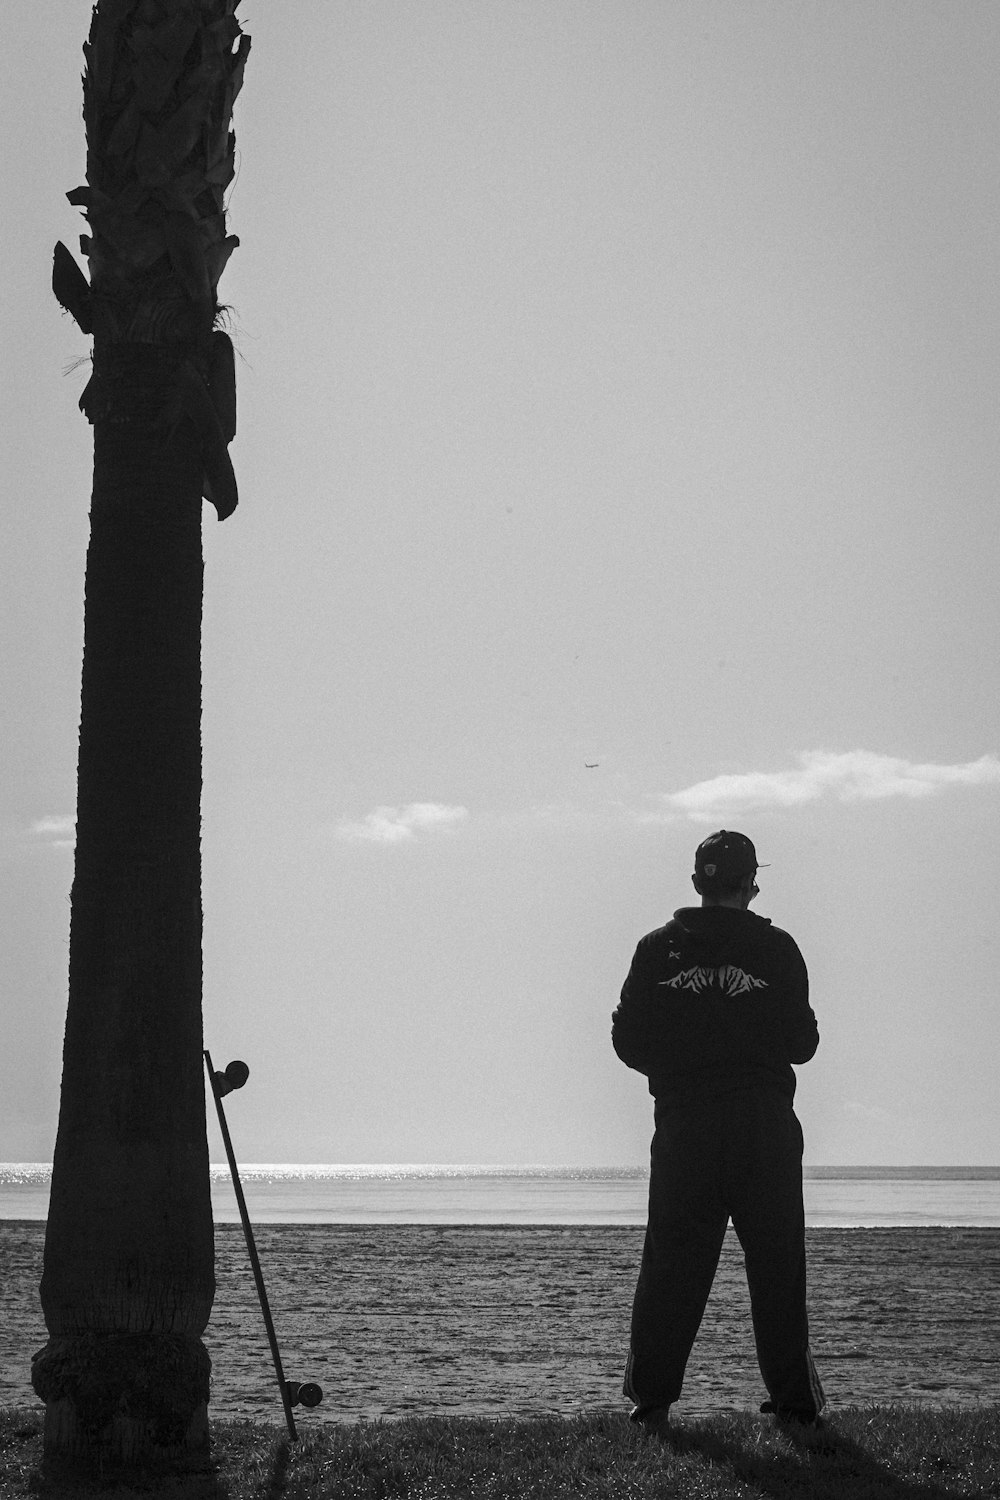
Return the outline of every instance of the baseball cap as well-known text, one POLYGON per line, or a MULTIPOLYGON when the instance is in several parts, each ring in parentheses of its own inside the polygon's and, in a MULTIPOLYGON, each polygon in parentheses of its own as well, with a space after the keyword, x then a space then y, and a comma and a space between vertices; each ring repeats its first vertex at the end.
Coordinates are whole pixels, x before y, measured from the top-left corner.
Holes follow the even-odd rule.
POLYGON ((706 838, 698 847, 695 854, 695 873, 698 878, 723 885, 737 885, 748 875, 754 874, 759 867, 755 849, 751 840, 741 833, 721 830, 706 838))

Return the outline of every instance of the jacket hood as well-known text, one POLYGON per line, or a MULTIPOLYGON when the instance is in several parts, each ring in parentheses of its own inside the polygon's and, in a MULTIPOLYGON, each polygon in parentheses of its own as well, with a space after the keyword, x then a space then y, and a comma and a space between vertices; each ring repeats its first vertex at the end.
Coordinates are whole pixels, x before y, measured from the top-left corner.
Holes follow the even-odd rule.
POLYGON ((730 907, 685 907, 674 912, 674 921, 681 928, 694 960, 707 967, 715 968, 729 964, 732 945, 745 942, 749 928, 759 930, 770 925, 770 920, 749 911, 730 907))

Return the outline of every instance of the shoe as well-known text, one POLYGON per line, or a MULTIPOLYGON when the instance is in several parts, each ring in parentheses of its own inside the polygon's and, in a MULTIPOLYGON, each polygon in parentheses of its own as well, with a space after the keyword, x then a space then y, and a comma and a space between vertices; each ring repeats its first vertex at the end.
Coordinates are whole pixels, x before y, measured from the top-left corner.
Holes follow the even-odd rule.
POLYGON ((814 1410, 800 1408, 782 1407, 771 1401, 766 1401, 760 1405, 760 1413, 774 1415, 778 1424, 796 1426, 812 1430, 822 1430, 824 1425, 823 1420, 814 1410))
POLYGON ((665 1437, 669 1435, 670 1430, 669 1415, 669 1405, 641 1405, 633 1408, 629 1418, 630 1422, 641 1427, 651 1436, 665 1437))

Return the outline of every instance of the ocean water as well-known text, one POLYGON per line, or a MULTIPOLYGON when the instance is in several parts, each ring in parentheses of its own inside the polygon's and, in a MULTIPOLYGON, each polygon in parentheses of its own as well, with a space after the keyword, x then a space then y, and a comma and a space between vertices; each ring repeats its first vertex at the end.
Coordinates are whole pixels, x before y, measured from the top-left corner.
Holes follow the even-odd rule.
MULTIPOLYGON (((260 1224, 592 1225, 610 1227, 640 1226, 645 1223, 647 1180, 646 1168, 374 1164, 248 1164, 239 1169, 251 1219, 260 1224)), ((819 1228, 958 1226, 1000 1228, 1000 1167, 806 1167, 804 1186, 807 1225, 819 1228)), ((0 1220, 45 1220, 51 1168, 45 1163, 0 1164, 0 1220)), ((236 1223, 240 1217, 227 1166, 215 1164, 211 1169, 213 1208, 217 1224, 236 1223)))

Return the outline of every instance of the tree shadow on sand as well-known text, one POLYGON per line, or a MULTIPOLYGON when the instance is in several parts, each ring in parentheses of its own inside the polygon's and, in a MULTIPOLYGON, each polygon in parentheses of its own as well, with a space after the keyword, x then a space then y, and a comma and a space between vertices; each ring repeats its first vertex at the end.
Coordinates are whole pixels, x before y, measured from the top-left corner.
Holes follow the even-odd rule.
MULTIPOLYGON (((894 1472, 856 1441, 830 1425, 817 1432, 791 1427, 781 1429, 786 1440, 780 1447, 770 1442, 755 1454, 744 1441, 713 1432, 675 1428, 667 1440, 674 1452, 699 1454, 713 1462, 727 1464, 737 1478, 763 1496, 783 1500, 844 1500, 855 1495, 860 1500, 955 1500, 957 1490, 943 1483, 958 1477, 942 1459, 941 1480, 906 1477, 894 1472)), ((935 1461, 932 1455, 927 1456, 928 1465, 935 1461)))

